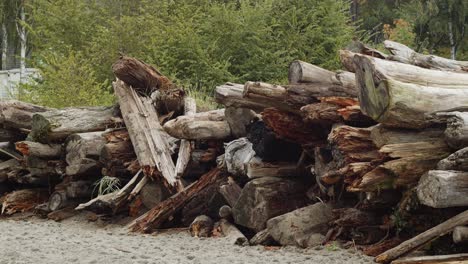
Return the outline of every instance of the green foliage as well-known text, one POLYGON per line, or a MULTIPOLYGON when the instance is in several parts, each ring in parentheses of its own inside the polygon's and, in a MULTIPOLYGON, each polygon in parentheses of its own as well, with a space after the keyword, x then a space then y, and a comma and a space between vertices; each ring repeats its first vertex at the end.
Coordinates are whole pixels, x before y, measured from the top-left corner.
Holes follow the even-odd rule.
MULTIPOLYGON (((349 20, 347 0, 256 0, 234 1, 210 0, 157 1, 151 0, 84 1, 64 0, 35 0, 28 6, 31 17, 29 27, 33 51, 32 65, 41 69, 44 80, 28 88, 28 98, 35 102, 51 106, 90 105, 111 103, 107 90, 111 91, 110 82, 113 78, 110 68, 120 53, 137 57, 159 68, 161 72, 187 88, 200 99, 212 94, 215 86, 230 81, 242 83, 248 81, 286 82, 288 65, 292 60, 301 59, 331 69, 340 69, 337 51, 351 41, 355 33, 355 28, 349 20), (76 96, 65 98, 68 93, 76 96)), ((207 107, 214 107, 209 101, 207 107)))
POLYGON ((96 79, 92 64, 91 66, 86 58, 72 52, 65 56, 55 53, 50 53, 50 55, 44 56, 43 64, 39 65, 41 72, 41 78, 34 83, 21 85, 24 91, 19 99, 29 101, 41 105, 59 108, 70 106, 87 106, 112 105, 114 97, 106 89, 109 83, 105 79, 102 83, 96 79))
POLYGON ((108 176, 104 176, 104 177, 97 181, 94 185, 93 194, 97 192, 98 195, 103 195, 117 191, 120 189, 120 180, 117 178, 108 176))

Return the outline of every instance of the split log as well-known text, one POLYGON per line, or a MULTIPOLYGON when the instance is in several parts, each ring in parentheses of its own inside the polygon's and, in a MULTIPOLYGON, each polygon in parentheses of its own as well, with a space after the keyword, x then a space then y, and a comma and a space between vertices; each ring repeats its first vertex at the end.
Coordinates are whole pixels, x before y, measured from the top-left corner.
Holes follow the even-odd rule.
POLYGON ((32 121, 33 114, 47 111, 52 109, 44 107, 31 104, 19 101, 13 100, 8 100, 0 102, 0 123, 8 127, 20 129, 31 129, 32 121))
POLYGON ((224 139, 231 136, 231 130, 227 121, 225 120, 224 109, 220 109, 201 113, 199 113, 189 116, 180 116, 167 122, 164 126, 165 131, 170 135, 176 138, 192 140, 217 139, 224 139))
POLYGON ((158 120, 158 115, 149 98, 139 97, 136 92, 120 80, 116 80, 113 84, 115 92, 119 101, 122 114, 127 128, 136 154, 140 165, 145 175, 152 177, 158 176, 157 170, 170 188, 181 190, 182 185, 176 177, 175 170, 175 166, 171 156, 170 148, 166 139, 170 137, 163 129, 158 120))
POLYGON ((389 56, 388 59, 398 61, 405 63, 416 65, 425 68, 431 68, 441 70, 445 70, 463 72, 468 72, 468 61, 459 61, 448 59, 433 55, 427 55, 421 54, 416 52, 410 48, 402 44, 388 40, 384 41, 385 48, 394 56, 389 56))
POLYGON ((467 260, 468 262, 468 254, 463 254, 443 255, 431 256, 427 256, 409 257, 396 260, 391 263, 393 264, 461 264, 466 263, 467 260))
POLYGON ((229 206, 234 207, 238 200, 240 196, 242 190, 240 186, 231 178, 229 177, 227 184, 222 185, 219 187, 219 191, 229 205, 229 206))
POLYGON ((456 86, 452 87, 449 79, 443 79, 447 81, 447 85, 443 87, 435 85, 431 86, 402 82, 388 76, 383 72, 379 71, 375 64, 375 62, 364 56, 355 54, 354 61, 357 67, 356 78, 360 90, 359 98, 361 109, 365 114, 377 121, 387 126, 414 128, 421 128, 428 127, 436 121, 426 115, 436 112, 448 111, 452 108, 463 107, 468 103, 468 89, 458 89, 456 86))
POLYGON ((464 112, 447 112, 443 113, 437 113, 436 116, 447 122, 447 127, 445 131, 445 138, 447 142, 452 148, 456 149, 460 149, 468 146, 468 113, 464 112))
POLYGON ((468 181, 468 172, 447 171, 439 170, 431 170, 421 177, 417 190, 418 198, 422 204, 436 208, 442 208, 462 206, 467 206, 468 204, 468 181))
POLYGON ((117 78, 123 81, 128 85, 135 89, 144 94, 149 95, 155 90, 165 90, 169 89, 174 88, 174 84, 165 76, 153 67, 138 59, 126 56, 121 56, 112 66, 112 70, 117 78))
POLYGON ((249 98, 255 101, 262 102, 265 104, 283 111, 291 112, 295 113, 299 113, 299 109, 303 106, 318 101, 314 98, 309 96, 304 96, 300 94, 295 94, 289 93, 287 89, 282 86, 259 82, 246 82, 243 93, 243 98, 249 98))
POLYGON ((48 111, 34 114, 32 118, 32 129, 28 138, 33 141, 43 143, 60 142, 66 139, 69 135, 79 133, 102 131, 119 123, 120 119, 116 115, 114 107, 90 107, 86 108, 67 108, 48 111))
POLYGON ((397 246, 379 255, 375 259, 375 261, 381 263, 387 263, 416 249, 422 246, 436 238, 444 235, 452 231, 455 227, 464 225, 468 225, 468 211, 465 211, 434 227, 410 239, 405 241, 397 246))
POLYGON ((221 176, 219 169, 214 169, 204 175, 196 182, 188 186, 182 191, 167 199, 134 221, 129 226, 133 232, 150 232, 159 227, 172 216, 193 197, 211 185, 217 182, 221 176))
POLYGON ((466 226, 459 226, 455 227, 452 235, 454 243, 459 243, 468 241, 468 227, 466 226))
POLYGON ((42 158, 46 158, 50 159, 59 158, 62 154, 62 146, 58 144, 44 144, 36 142, 28 141, 21 141, 15 143, 16 147, 16 149, 24 155, 29 156, 34 156, 42 158))
MULTIPOLYGON (((178 157, 175 168, 176 172, 176 177, 181 178, 183 175, 189 163, 191 156, 192 148, 192 144, 189 140, 183 139, 185 140, 181 140, 181 143, 179 149, 178 157)), ((184 107, 185 115, 188 116, 194 115, 196 112, 196 102, 193 98, 187 97, 185 99, 184 107)))
POLYGON ((82 133, 70 135, 66 141, 66 160, 67 164, 66 171, 66 175, 79 175, 94 174, 100 171, 101 166, 98 161, 102 150, 107 140, 103 136, 103 132, 90 132, 88 133, 82 133))
POLYGON ((249 241, 237 228, 237 227, 232 224, 225 219, 220 219, 219 224, 220 228, 226 240, 230 241, 229 243, 234 245, 247 246, 249 245, 249 241))
POLYGON ((468 148, 464 148, 457 151, 446 158, 440 161, 437 165, 437 169, 440 170, 449 170, 464 171, 468 171, 468 148))
POLYGON ((18 212, 25 212, 34 209, 38 205, 44 203, 48 197, 48 193, 47 189, 25 189, 21 190, 15 191, 6 195, 2 204, 1 209, 1 215, 10 215, 14 214, 18 212))
POLYGON ((280 137, 287 140, 301 144, 314 145, 323 145, 329 132, 329 126, 320 124, 313 125, 305 123, 300 116, 273 108, 267 108, 262 113, 262 118, 266 125, 270 128, 280 137))

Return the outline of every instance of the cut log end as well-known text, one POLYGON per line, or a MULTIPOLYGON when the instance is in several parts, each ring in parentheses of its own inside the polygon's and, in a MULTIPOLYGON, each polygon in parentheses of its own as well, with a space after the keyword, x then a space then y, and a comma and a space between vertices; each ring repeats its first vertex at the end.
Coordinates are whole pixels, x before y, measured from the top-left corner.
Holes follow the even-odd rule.
POLYGON ((299 83, 302 78, 303 73, 302 71, 301 62, 299 61, 294 61, 290 64, 289 68, 288 79, 290 84, 294 84, 299 83))

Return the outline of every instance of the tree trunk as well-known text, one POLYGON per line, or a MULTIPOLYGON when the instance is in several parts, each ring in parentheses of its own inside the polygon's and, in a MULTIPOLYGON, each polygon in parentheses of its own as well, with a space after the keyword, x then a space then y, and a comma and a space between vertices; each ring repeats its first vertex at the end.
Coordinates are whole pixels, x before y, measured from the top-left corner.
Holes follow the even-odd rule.
MULTIPOLYGON (((181 178, 183 175, 189 163, 191 156, 192 149, 192 145, 191 141, 184 139, 183 139, 180 144, 178 156, 175 169, 176 171, 176 177, 181 178)), ((193 98, 187 97, 185 99, 184 107, 184 111, 186 116, 191 116, 195 114, 196 112, 196 102, 193 98)))
POLYGON ((154 91, 159 89, 164 90, 175 88, 173 83, 165 76, 153 67, 135 58, 125 56, 121 56, 112 66, 112 69, 117 78, 123 81, 128 85, 135 89, 140 93, 146 95, 150 95, 154 91))
POLYGON ((68 137, 66 143, 66 160, 67 164, 66 173, 68 175, 78 175, 95 174, 99 172, 101 167, 98 161, 102 150, 107 140, 103 136, 103 132, 89 132, 85 133, 73 134, 68 137))
POLYGON ((466 195, 468 192, 468 172, 449 171, 437 170, 431 170, 421 177, 417 190, 418 197, 420 202, 425 205, 436 208, 442 208, 462 206, 468 206, 468 196, 466 195))
POLYGON ((7 127, 15 128, 20 129, 31 129, 32 125, 32 119, 34 114, 52 110, 45 107, 35 105, 19 101, 13 100, 7 100, 5 101, 0 101, 0 123, 7 127))
POLYGON ((29 156, 34 156, 42 158, 52 159, 56 158, 57 160, 61 156, 63 152, 62 147, 60 144, 44 144, 35 142, 27 141, 20 141, 15 143, 16 147, 16 149, 24 155, 29 156))
POLYGON ((206 188, 217 182, 221 176, 219 169, 215 168, 203 176, 196 182, 188 186, 182 191, 167 199, 128 225, 133 232, 150 232, 158 228, 186 204, 188 201, 206 188))
POLYGON ((452 231, 455 227, 468 224, 468 211, 465 211, 434 227, 416 236, 381 254, 376 257, 374 261, 381 263, 387 263, 416 249, 419 248, 429 242, 438 237, 440 237, 452 231))
POLYGON ((116 118, 114 107, 90 107, 88 108, 67 108, 48 111, 34 114, 32 122, 32 129, 29 136, 31 140, 43 143, 60 142, 66 139, 69 135, 79 133, 102 131, 115 125, 120 121, 119 118, 116 118))
POLYGON ((158 115, 149 98, 139 97, 136 92, 120 80, 116 80, 113 84, 115 92, 119 101, 122 114, 140 165, 145 175, 152 177, 158 176, 159 173, 168 185, 169 188, 173 188, 177 190, 181 190, 181 182, 176 178, 175 166, 171 156, 170 146, 167 142, 170 137, 163 129, 158 120, 158 115))
POLYGON ((419 66, 425 68, 431 68, 441 70, 464 72, 468 72, 468 61, 457 61, 452 59, 448 59, 440 57, 433 55, 426 55, 418 53, 406 46, 402 44, 387 40, 383 42, 385 47, 394 56, 389 56, 389 59, 419 66))
POLYGON ((167 122, 164 126, 164 130, 171 136, 182 139, 194 140, 215 139, 225 139, 231 136, 231 130, 228 123, 225 119, 225 109, 219 109, 195 114, 190 116, 180 116, 167 122))
POLYGON ((227 107, 244 108, 251 109, 257 112, 261 112, 265 108, 270 106, 264 102, 258 102, 253 99, 249 98, 243 98, 244 85, 232 83, 227 83, 216 87, 215 94, 215 99, 217 103, 222 104, 227 107))
POLYGON ((8 42, 8 35, 6 27, 6 22, 4 21, 3 20, 1 30, 2 28, 2 43, 1 47, 2 51, 2 62, 1 60, 2 65, 1 70, 7 70, 7 60, 8 42))
POLYGON ((457 89, 457 87, 447 87, 429 86, 412 83, 403 83, 387 76, 376 68, 374 63, 364 56, 356 55, 354 58, 357 67, 356 78, 360 88, 359 99, 362 112, 377 121, 387 126, 414 128, 422 128, 427 127, 436 122, 428 118, 427 115, 435 112, 446 111, 454 107, 462 107, 468 105, 468 89, 457 89))
MULTIPOLYGON (((21 4, 20 10, 20 22, 16 22, 17 23, 17 27, 20 40, 20 83, 24 83, 26 80, 25 81, 26 75, 26 60, 27 38, 26 27, 25 22, 26 24, 24 5, 25 5, 24 0, 21 4), (22 24, 20 26, 21 21, 22 24)), ((21 87, 19 87, 19 98, 22 98, 22 94, 21 87)))

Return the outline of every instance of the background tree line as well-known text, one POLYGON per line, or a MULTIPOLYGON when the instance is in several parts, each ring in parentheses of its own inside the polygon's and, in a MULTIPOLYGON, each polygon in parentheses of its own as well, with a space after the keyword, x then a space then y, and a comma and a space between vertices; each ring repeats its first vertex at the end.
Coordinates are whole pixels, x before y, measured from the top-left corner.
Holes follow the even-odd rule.
POLYGON ((23 89, 27 90, 20 99, 54 107, 109 104, 113 102, 111 83, 113 79, 110 66, 121 53, 137 57, 156 66, 164 73, 185 87, 202 102, 211 95, 215 86, 227 81, 240 82, 255 80, 277 83, 286 82, 289 62, 296 59, 307 61, 329 69, 340 68, 337 51, 356 38, 378 47, 384 39, 392 39, 404 43, 421 52, 432 53, 461 60, 468 60, 468 40, 465 33, 468 22, 468 3, 463 0, 218 0, 0 0, 0 15, 2 26, 2 69, 6 63, 3 51, 13 48, 15 61, 20 61, 21 40, 20 36, 23 28, 27 33, 27 48, 26 53, 28 67, 35 67, 41 70, 42 78, 33 84, 23 84, 23 89))

